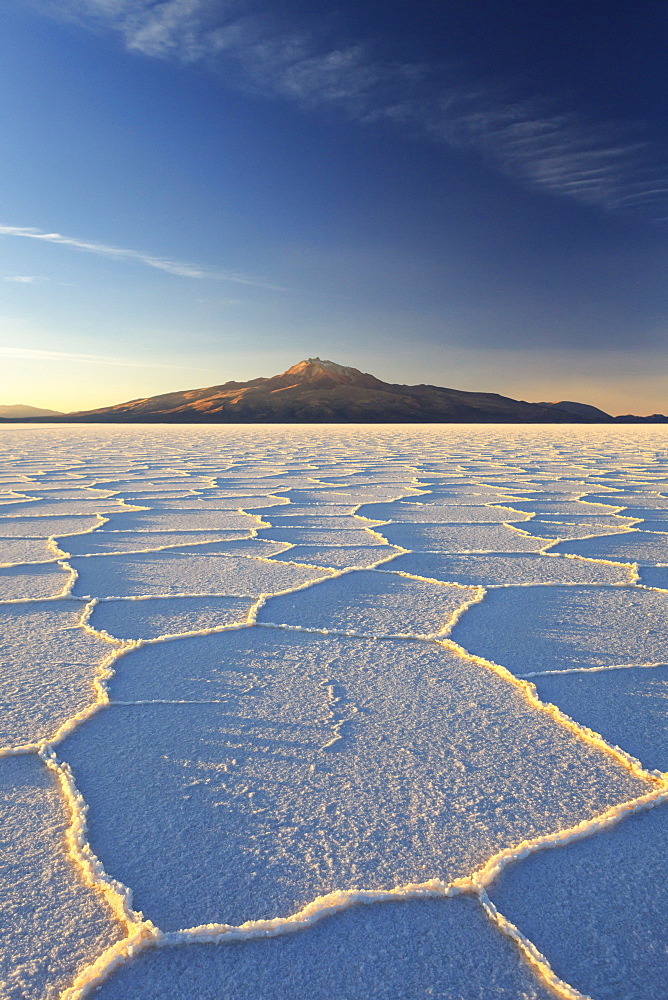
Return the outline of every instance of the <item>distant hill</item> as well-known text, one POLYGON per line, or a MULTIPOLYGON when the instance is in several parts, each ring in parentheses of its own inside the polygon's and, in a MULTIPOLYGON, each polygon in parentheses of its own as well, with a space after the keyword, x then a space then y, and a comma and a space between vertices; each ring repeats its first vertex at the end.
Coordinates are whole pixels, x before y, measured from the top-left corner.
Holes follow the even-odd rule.
POLYGON ((561 401, 557 402, 542 402, 537 405, 557 408, 573 415, 587 418, 593 421, 608 421, 612 419, 611 415, 592 405, 571 401, 561 401))
MULTIPOLYGON (((611 422, 616 419, 595 407, 574 402, 538 403, 520 401, 493 393, 469 392, 425 384, 411 386, 384 382, 370 374, 319 358, 309 358, 274 376, 152 396, 97 409, 66 414, 53 420, 72 422, 159 423, 438 423, 450 422, 499 423, 574 423, 611 422)), ((666 419, 658 416, 654 418, 622 418, 630 420, 666 419)))
POLYGON ((637 416, 629 414, 613 417, 598 408, 591 405, 572 401, 559 401, 561 402, 544 403, 538 404, 544 406, 555 407, 576 416, 584 417, 588 422, 606 422, 610 421, 624 423, 668 423, 668 416, 656 413, 648 416, 637 416))
POLYGON ((8 405, 0 405, 0 417, 17 419, 35 417, 58 416, 63 416, 62 411, 57 411, 49 409, 31 406, 23 404, 12 404, 8 405))

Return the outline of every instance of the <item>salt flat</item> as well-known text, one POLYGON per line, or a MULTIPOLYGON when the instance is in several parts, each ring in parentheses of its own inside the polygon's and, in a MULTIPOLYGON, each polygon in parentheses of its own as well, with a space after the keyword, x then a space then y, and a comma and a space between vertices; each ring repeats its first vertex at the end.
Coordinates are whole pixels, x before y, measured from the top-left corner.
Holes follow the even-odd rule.
POLYGON ((661 427, 307 426, 146 427, 17 425, 2 429, 0 499, 0 808, 2 818, 0 997, 15 1000, 86 997, 260 1000, 387 998, 656 1000, 666 979, 668 744, 665 709, 668 692, 668 455, 661 427))

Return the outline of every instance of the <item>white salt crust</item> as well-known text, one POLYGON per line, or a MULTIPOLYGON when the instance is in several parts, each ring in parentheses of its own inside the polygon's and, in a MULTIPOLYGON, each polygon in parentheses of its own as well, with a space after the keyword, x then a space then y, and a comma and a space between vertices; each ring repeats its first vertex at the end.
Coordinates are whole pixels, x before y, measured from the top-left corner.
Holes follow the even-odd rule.
MULTIPOLYGON (((494 888, 501 873, 553 846, 614 840, 620 820, 649 811, 668 798, 659 708, 665 696, 665 552, 668 474, 663 436, 657 429, 432 427, 54 428, 4 429, 0 441, 5 479, 0 485, 0 612, 6 625, 1 681, 6 723, 0 742, 6 776, 26 765, 27 792, 5 793, 16 861, 5 911, 13 934, 1 973, 6 996, 81 998, 99 987, 126 996, 148 996, 141 969, 150 968, 156 996, 170 996, 176 973, 203 998, 210 978, 231 973, 226 948, 208 972, 186 945, 243 941, 229 995, 244 1000, 289 967, 285 996, 347 997, 345 981, 316 984, 309 941, 321 924, 319 954, 338 954, 360 913, 380 940, 397 941, 376 995, 389 996, 419 972, 411 957, 429 899, 429 923, 454 921, 461 946, 442 950, 427 989, 437 993, 456 981, 463 1000, 487 987, 501 998, 587 997, 588 982, 561 952, 553 969, 549 934, 534 942, 522 911, 506 913, 494 888), (34 919, 10 902, 18 886, 39 896, 34 919), (462 962, 491 934, 475 973, 462 962), (260 941, 305 931, 268 952, 260 941), (20 820, 26 793, 34 808, 30 823, 20 820), (391 906, 413 899, 390 924, 391 906)), ((635 947, 652 948, 655 918, 618 961, 619 999, 634 980, 635 947)), ((642 878, 625 887, 642 901, 642 878)), ((584 907, 597 885, 580 887, 584 907)))

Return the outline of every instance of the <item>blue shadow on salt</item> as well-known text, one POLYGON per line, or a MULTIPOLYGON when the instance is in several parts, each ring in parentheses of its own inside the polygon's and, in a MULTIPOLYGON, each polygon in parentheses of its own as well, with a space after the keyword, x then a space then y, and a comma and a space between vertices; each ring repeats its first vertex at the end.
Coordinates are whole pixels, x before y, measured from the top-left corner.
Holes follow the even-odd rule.
POLYGON ((436 634, 444 628, 448 620, 461 605, 477 596, 476 589, 396 575, 392 573, 361 570, 324 581, 316 586, 270 598, 257 614, 258 622, 326 630, 336 630, 367 635, 394 634, 436 634))
POLYGON ((165 636, 221 628, 246 622, 254 601, 249 598, 219 597, 177 597, 173 598, 153 598, 138 600, 129 599, 104 601, 95 606, 88 623, 94 628, 121 640, 156 639, 165 636))
POLYGON ((503 554, 487 553, 460 554, 422 553, 418 552, 400 556, 393 564, 392 569, 442 581, 471 585, 491 586, 517 584, 623 583, 630 581, 627 567, 605 564, 600 562, 543 555, 508 553, 503 554))
POLYGON ((575 554, 586 557, 624 562, 650 563, 668 561, 668 535, 643 531, 632 531, 617 534, 557 543, 550 551, 557 553, 575 554))
POLYGON ((668 590, 668 565, 651 567, 642 567, 640 570, 640 579, 642 584, 649 587, 668 590))
POLYGON ((100 1000, 180 1000, 188 996, 204 1000, 350 1000, 371 997, 378 1000, 430 997, 442 1000, 549 1000, 554 994, 533 976, 512 945, 493 928, 474 899, 459 897, 445 900, 426 900, 356 906, 327 918, 304 931, 285 936, 226 945, 212 944, 183 946, 149 951, 119 970, 98 992, 100 1000))
POLYGON ((622 664, 662 663, 665 659, 668 640, 668 594, 635 587, 559 586, 509 587, 488 592, 483 602, 469 608, 452 630, 451 638, 470 652, 501 664, 514 673, 530 677, 534 672, 603 667, 622 664))
POLYGON ((527 936, 547 958, 557 975, 585 994, 600 1000, 656 1000, 665 996, 668 973, 668 810, 665 805, 629 816, 617 826, 565 847, 540 852, 507 869, 488 892, 499 910, 527 936))
POLYGON ((617 745, 638 759, 648 769, 668 770, 668 716, 665 711, 668 698, 668 666, 598 671, 557 675, 535 678, 540 699, 553 703, 579 723, 599 733, 610 743, 617 745))

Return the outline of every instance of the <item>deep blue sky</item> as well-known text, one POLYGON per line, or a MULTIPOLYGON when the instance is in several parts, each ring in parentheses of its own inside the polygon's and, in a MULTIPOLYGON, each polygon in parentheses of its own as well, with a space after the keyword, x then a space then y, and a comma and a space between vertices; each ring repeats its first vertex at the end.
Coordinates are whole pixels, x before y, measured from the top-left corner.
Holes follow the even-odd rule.
POLYGON ((668 410, 668 305, 666 274, 668 211, 667 73, 668 5, 640 0, 477 0, 332 2, 326 15, 297 0, 269 5, 201 0, 4 0, 1 49, 0 242, 0 402, 80 408, 171 390, 273 374, 312 354, 359 367, 390 381, 431 383, 537 399, 578 398, 617 412, 668 410))

